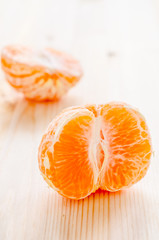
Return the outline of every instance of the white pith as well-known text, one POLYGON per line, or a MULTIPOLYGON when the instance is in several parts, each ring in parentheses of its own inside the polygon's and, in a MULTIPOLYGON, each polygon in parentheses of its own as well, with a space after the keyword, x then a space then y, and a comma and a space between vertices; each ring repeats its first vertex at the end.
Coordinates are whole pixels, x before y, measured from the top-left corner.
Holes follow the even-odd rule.
POLYGON ((103 171, 103 170, 106 166, 108 162, 107 159, 108 161, 108 145, 106 141, 106 138, 103 139, 105 140, 101 139, 101 146, 104 152, 104 158, 102 166, 98 175, 100 175, 103 171))
POLYGON ((43 164, 44 164, 45 169, 50 169, 50 165, 49 158, 46 156, 45 156, 43 164))
POLYGON ((107 145, 105 140, 101 139, 101 137, 100 133, 102 129, 102 116, 100 115, 101 116, 94 117, 94 121, 92 129, 92 134, 90 143, 89 148, 89 160, 92 161, 96 171, 94 171, 94 185, 97 185, 99 180, 100 173, 101 173, 107 162, 107 160, 106 162, 108 154, 107 145), (97 153, 97 149, 99 144, 100 144, 104 152, 104 158, 103 163, 100 170, 98 167, 98 161, 101 160, 96 158, 98 158, 97 153))
POLYGON ((99 172, 98 167, 97 151, 97 147, 100 142, 100 137, 101 121, 101 116, 97 117, 96 118, 95 116, 93 125, 92 130, 92 134, 89 147, 89 156, 90 162, 91 160, 94 164, 95 168, 94 174, 94 178, 95 184, 97 183, 98 179, 99 172))

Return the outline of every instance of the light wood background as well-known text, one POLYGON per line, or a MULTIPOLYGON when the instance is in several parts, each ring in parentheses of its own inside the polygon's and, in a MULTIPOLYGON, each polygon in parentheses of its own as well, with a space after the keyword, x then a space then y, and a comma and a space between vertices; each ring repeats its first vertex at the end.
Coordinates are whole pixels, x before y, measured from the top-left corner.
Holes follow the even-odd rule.
POLYGON ((105 240, 159 240, 159 234, 159 107, 159 0, 153 0, 34 0, 23 1, 19 0, 0 0, 0 50, 5 44, 18 43, 41 47, 50 46, 70 53, 80 60, 84 70, 84 76, 81 82, 75 87, 59 103, 37 104, 29 103, 15 93, 5 82, 2 72, 0 74, 0 240, 105 240), (143 180, 128 190, 116 193, 98 192, 83 200, 77 201, 65 199, 49 188, 42 178, 38 169, 37 150, 41 137, 49 122, 63 109, 70 106, 91 103, 104 103, 115 100, 123 101, 135 106, 144 114, 151 131, 154 153, 149 171, 143 180))

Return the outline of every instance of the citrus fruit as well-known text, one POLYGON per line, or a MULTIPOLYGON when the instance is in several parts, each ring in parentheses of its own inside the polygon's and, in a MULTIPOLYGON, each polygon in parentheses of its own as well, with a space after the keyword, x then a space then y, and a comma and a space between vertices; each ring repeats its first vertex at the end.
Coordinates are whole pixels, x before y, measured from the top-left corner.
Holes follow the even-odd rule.
POLYGON ((152 150, 149 132, 144 117, 136 110, 130 106, 123 103, 109 103, 105 105, 88 105, 84 107, 75 107, 69 108, 64 111, 51 122, 47 131, 42 138, 39 148, 38 158, 40 171, 48 184, 62 195, 69 198, 76 199, 80 199, 84 198, 99 188, 105 190, 112 192, 127 188, 142 179, 146 173, 149 166, 152 150))
POLYGON ((73 86, 78 82, 82 75, 82 71, 79 62, 71 57, 70 55, 55 50, 50 48, 41 50, 37 50, 26 47, 20 46, 7 46, 3 48, 1 56, 1 64, 5 74, 7 80, 13 88, 14 87, 18 91, 23 93, 26 98, 32 100, 38 101, 53 100, 53 101, 59 99, 73 86))

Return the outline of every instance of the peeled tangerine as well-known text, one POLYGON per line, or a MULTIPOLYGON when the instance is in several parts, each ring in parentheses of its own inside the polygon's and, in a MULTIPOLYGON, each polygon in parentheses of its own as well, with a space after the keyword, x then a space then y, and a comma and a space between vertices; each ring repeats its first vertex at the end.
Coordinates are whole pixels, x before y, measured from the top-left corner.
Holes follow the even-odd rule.
POLYGON ((79 62, 71 57, 70 55, 49 48, 38 51, 30 48, 19 46, 6 46, 2 51, 1 59, 2 69, 4 70, 6 78, 9 83, 13 87, 18 91, 23 93, 26 98, 31 100, 40 101, 52 100, 53 101, 59 99, 73 86, 78 82, 82 75, 82 71, 79 62))
POLYGON ((150 162, 150 158, 152 153, 150 135, 144 118, 138 111, 123 103, 111 103, 104 105, 88 105, 84 107, 76 107, 68 108, 52 121, 43 137, 39 147, 39 153, 38 157, 40 170, 44 178, 49 185, 63 196, 74 199, 82 199, 94 192, 99 188, 105 190, 113 192, 129 187, 143 178, 147 171, 150 162))

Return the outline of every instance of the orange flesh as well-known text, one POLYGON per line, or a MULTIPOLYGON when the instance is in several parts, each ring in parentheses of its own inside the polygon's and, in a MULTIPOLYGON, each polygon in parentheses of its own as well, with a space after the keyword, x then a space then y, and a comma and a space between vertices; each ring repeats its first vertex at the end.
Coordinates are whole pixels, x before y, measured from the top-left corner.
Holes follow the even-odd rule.
POLYGON ((48 133, 44 135, 39 148, 39 167, 46 181, 56 190, 61 194, 69 198, 78 199, 84 198, 99 188, 110 191, 116 191, 128 187, 137 182, 144 177, 148 168, 152 151, 151 146, 151 142, 147 126, 142 116, 135 110, 125 104, 112 103, 98 106, 91 105, 84 108, 79 107, 66 110, 56 119, 50 125, 48 133))
POLYGON ((151 149, 150 138, 148 135, 148 130, 143 119, 139 113, 134 110, 124 106, 111 106, 107 105, 102 109, 102 113, 104 121, 104 132, 105 132, 108 144, 108 163, 106 168, 104 172, 103 172, 101 188, 111 191, 115 191, 122 188, 127 187, 131 185, 141 179, 145 174, 149 165, 149 161, 151 154, 151 149))
POLYGON ((54 149, 53 159, 57 159, 53 166, 53 170, 55 173, 53 177, 53 182, 55 182, 55 188, 62 188, 62 193, 65 195, 72 195, 72 196, 76 195, 78 198, 84 195, 88 195, 91 191, 93 187, 93 181, 94 177, 91 165, 88 154, 88 148, 89 144, 88 140, 91 134, 90 130, 90 126, 92 119, 87 116, 83 116, 75 119, 71 121, 64 127, 63 131, 60 136, 59 141, 55 142, 54 149), (62 172, 62 177, 60 176, 62 172), (89 181, 89 185, 87 184, 89 181), (69 179, 68 177, 69 174, 69 179))
POLYGON ((88 156, 88 148, 89 144, 88 140, 91 136, 91 126, 92 118, 88 116, 81 116, 74 119, 69 122, 65 125, 61 134, 59 138, 51 149, 51 151, 48 151, 49 147, 49 144, 46 144, 43 150, 42 155, 43 153, 41 169, 43 174, 47 174, 47 176, 51 181, 56 189, 60 189, 60 193, 65 196, 69 196, 73 199, 75 195, 78 198, 89 195, 93 189, 94 177, 92 168, 91 163, 88 156), (44 163, 46 154, 48 158, 50 166, 49 170, 44 168, 44 163), (89 181, 89 185, 87 184, 89 181))

